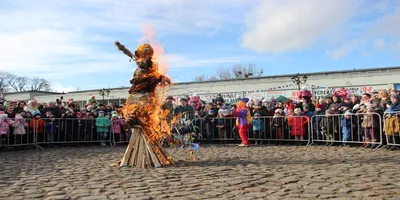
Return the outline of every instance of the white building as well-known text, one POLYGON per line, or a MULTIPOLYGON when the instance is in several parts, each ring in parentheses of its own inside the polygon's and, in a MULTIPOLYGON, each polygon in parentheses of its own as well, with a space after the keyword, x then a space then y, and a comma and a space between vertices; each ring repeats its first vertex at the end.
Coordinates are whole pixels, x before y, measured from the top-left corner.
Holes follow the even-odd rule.
MULTIPOLYGON (((296 99, 298 88, 290 79, 296 74, 287 74, 289 75, 267 76, 243 79, 225 80, 177 83, 166 89, 166 95, 170 95, 178 99, 185 95, 191 95, 196 92, 200 95, 203 100, 210 101, 216 94, 220 93, 228 102, 239 97, 250 97, 259 98, 263 97, 268 98, 272 97, 277 97, 282 95, 289 98, 296 99)), ((353 70, 321 72, 301 74, 301 76, 307 75, 308 78, 306 84, 312 91, 315 98, 319 98, 328 95, 334 89, 340 87, 344 87, 351 93, 360 94, 364 92, 371 92, 374 90, 393 88, 400 91, 400 67, 388 67, 386 68, 380 68, 353 70)), ((83 104, 91 94, 95 95, 97 100, 102 100, 102 97, 98 95, 98 90, 87 90, 85 91, 76 91, 63 94, 59 93, 35 92, 30 92, 8 93, 6 99, 10 100, 14 99, 21 100, 36 99, 40 102, 54 101, 63 95, 65 101, 71 98, 83 104)), ((109 96, 105 96, 105 103, 110 102, 114 104, 123 104, 128 94, 129 87, 122 88, 109 88, 110 92, 109 96)))

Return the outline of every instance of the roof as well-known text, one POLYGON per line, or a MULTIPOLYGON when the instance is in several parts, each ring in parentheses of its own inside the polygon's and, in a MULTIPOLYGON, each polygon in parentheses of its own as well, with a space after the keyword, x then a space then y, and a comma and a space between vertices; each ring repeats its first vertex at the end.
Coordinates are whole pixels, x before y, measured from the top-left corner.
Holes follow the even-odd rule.
POLYGON ((30 93, 36 92, 35 93, 51 94, 66 94, 64 93, 55 92, 41 91, 37 91, 29 90, 29 91, 13 92, 8 92, 6 93, 7 95, 14 94, 30 93))

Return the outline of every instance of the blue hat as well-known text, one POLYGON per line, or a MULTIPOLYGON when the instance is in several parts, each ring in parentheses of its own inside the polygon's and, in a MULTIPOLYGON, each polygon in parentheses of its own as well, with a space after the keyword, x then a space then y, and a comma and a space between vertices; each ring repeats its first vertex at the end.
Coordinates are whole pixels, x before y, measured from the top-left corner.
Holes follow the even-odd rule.
POLYGON ((34 112, 33 116, 36 117, 37 115, 41 115, 40 112, 34 112))

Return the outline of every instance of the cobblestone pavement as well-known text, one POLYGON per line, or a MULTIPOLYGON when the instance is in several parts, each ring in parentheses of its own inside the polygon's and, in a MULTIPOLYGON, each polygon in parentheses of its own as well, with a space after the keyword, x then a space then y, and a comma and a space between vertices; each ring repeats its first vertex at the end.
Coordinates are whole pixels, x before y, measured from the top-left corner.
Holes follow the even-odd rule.
POLYGON ((150 170, 143 170, 132 168, 119 168, 110 165, 117 162, 122 156, 126 147, 73 147, 44 150, 9 151, 0 153, 0 199, 80 199, 85 200, 120 199, 270 199, 394 199, 400 196, 400 151, 390 151, 382 150, 375 153, 368 149, 343 147, 328 147, 262 146, 246 148, 216 145, 214 146, 201 146, 198 162, 187 161, 187 150, 169 150, 177 161, 178 165, 150 170))

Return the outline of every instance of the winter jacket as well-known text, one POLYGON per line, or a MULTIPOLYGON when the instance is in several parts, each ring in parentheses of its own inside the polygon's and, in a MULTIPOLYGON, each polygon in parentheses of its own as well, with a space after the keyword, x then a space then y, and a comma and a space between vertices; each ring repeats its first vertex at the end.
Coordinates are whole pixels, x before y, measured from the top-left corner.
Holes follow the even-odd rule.
POLYGON ((386 111, 389 112, 396 112, 400 111, 400 102, 395 103, 397 104, 392 104, 388 110, 386 111))
POLYGON ((303 136, 305 135, 307 130, 306 125, 309 122, 309 118, 306 116, 290 116, 288 120, 288 122, 291 127, 291 136, 303 136))
POLYGON ((352 119, 347 119, 344 117, 343 117, 341 122, 342 132, 344 134, 350 134, 352 131, 352 119))
POLYGON ((6 118, 7 119, 0 119, 0 135, 6 135, 8 134, 9 128, 14 122, 10 119, 6 118))
POLYGON ((379 120, 376 119, 380 118, 375 114, 371 113, 369 114, 365 114, 363 118, 363 121, 361 125, 364 128, 378 128, 379 126, 379 120))
POLYGON ((334 96, 338 96, 342 99, 345 100, 343 99, 347 99, 348 95, 348 92, 346 90, 342 90, 340 91, 338 90, 334 92, 333 95, 334 96))
POLYGON ((109 132, 110 123, 110 119, 107 118, 109 117, 103 116, 99 116, 96 120, 97 131, 100 133, 101 132, 109 132))
POLYGON ((16 135, 21 135, 26 134, 26 127, 28 127, 28 123, 24 120, 20 121, 22 120, 18 120, 16 121, 12 124, 13 130, 13 134, 16 135))
POLYGON ((260 118, 256 119, 253 119, 252 122, 253 127, 253 131, 261 131, 265 130, 264 121, 264 119, 260 118))
POLYGON ((198 110, 199 110, 201 106, 201 100, 199 96, 197 97, 192 97, 190 98, 190 102, 195 101, 196 101, 196 107, 193 109, 198 110))
POLYGON ((396 116, 391 116, 393 117, 387 117, 385 120, 384 127, 384 131, 387 136, 389 136, 398 135, 399 131, 399 123, 396 116))
POLYGON ((45 128, 45 132, 48 134, 56 134, 58 129, 58 125, 57 122, 49 120, 46 123, 45 128))
POLYGON ((335 119, 338 117, 332 116, 323 116, 322 119, 320 123, 320 127, 323 132, 324 133, 333 134, 338 126, 339 121, 335 121, 335 119))
POLYGON ((121 127, 125 126, 124 125, 124 121, 121 119, 115 119, 117 120, 112 119, 111 122, 111 129, 112 133, 117 134, 121 134, 121 127))
POLYGON ((44 120, 40 119, 33 118, 30 123, 29 126, 33 132, 38 133, 43 133, 44 131, 45 124, 44 120))

